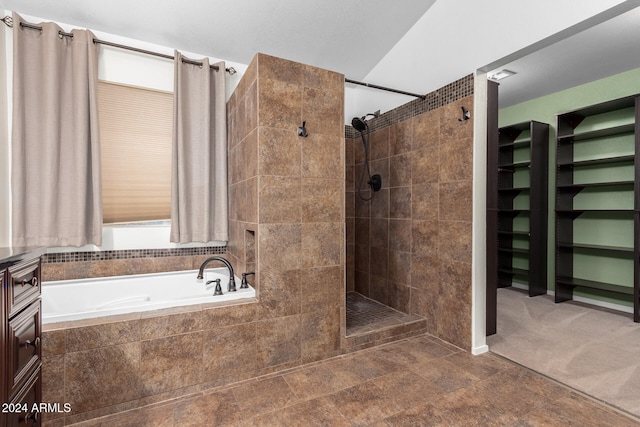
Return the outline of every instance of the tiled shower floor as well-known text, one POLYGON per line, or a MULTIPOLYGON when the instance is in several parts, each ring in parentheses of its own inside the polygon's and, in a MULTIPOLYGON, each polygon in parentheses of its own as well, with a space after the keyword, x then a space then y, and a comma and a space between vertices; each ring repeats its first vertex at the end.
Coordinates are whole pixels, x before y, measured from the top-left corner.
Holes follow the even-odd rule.
POLYGON ((400 312, 390 307, 368 298, 356 292, 348 292, 346 296, 346 318, 347 336, 368 332, 388 327, 407 324, 420 318, 419 317, 400 312))

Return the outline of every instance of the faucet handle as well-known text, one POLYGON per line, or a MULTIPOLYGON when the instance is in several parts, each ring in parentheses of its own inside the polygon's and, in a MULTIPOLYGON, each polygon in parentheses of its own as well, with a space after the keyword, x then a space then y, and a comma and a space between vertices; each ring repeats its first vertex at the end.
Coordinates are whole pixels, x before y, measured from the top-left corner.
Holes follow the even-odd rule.
POLYGON ((242 273, 242 277, 240 289, 245 289, 249 287, 248 284, 246 277, 250 275, 255 275, 255 273, 253 272, 244 272, 246 273, 242 273))
POLYGON ((214 280, 207 281, 206 284, 207 285, 213 282, 215 282, 215 285, 214 296, 220 295, 224 295, 223 294, 221 287, 221 280, 222 279, 218 278, 214 280))

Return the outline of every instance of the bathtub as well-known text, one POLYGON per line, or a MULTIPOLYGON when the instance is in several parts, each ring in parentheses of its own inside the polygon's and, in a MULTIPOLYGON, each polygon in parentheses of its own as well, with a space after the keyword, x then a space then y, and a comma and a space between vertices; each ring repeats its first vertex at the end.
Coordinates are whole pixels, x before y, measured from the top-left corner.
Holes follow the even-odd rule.
POLYGON ((226 292, 229 278, 228 270, 224 267, 205 270, 205 280, 196 280, 198 270, 125 276, 42 282, 42 320, 43 324, 139 312, 179 306, 240 300, 255 297, 255 290, 250 286, 246 289, 240 289, 240 280, 235 277, 237 292, 226 292), (206 286, 206 281, 213 280, 220 278, 223 295, 214 296, 215 282, 206 286))

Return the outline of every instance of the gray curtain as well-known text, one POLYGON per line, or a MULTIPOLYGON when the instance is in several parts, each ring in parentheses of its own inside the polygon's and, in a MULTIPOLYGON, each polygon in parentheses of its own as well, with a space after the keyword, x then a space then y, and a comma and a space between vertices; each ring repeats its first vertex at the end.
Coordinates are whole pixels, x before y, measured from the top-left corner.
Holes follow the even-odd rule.
POLYGON ((210 68, 208 59, 198 60, 203 66, 183 62, 183 55, 175 51, 174 122, 172 176, 171 241, 180 243, 197 242, 228 241, 227 192, 227 151, 225 67, 224 62, 217 63, 219 71, 210 68))
POLYGON ((13 13, 13 111, 12 134, 12 240, 14 246, 80 246, 91 243, 100 245, 102 237, 102 221, 99 136, 96 96, 98 53, 98 46, 93 43, 93 34, 86 30, 72 30, 73 37, 59 37, 60 28, 55 23, 41 23, 42 31, 21 27, 22 18, 13 13))

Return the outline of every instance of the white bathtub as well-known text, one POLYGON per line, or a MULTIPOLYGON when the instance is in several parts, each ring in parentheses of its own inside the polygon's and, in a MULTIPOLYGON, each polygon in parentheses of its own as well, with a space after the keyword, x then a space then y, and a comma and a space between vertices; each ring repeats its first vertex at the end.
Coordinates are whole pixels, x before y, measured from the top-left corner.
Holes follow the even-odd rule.
POLYGON ((198 270, 150 274, 46 282, 42 283, 42 323, 51 323, 99 317, 179 306, 237 300, 255 297, 255 291, 251 286, 247 289, 240 289, 240 280, 235 277, 237 292, 227 292, 229 277, 228 270, 223 267, 205 270, 205 280, 196 280, 198 270), (214 296, 215 282, 206 286, 206 281, 214 280, 220 277, 223 295, 214 296))

